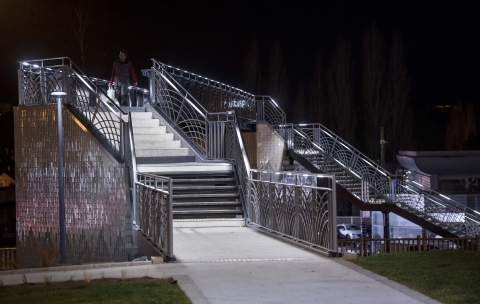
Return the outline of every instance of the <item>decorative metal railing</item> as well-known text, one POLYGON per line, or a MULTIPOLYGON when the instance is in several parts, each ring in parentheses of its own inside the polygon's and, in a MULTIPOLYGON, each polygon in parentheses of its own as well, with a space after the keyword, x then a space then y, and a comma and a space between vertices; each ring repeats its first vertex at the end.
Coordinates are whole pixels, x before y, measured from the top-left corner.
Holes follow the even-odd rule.
POLYGON ((237 155, 226 149, 226 145, 232 147, 244 146, 242 141, 231 130, 238 127, 234 111, 219 113, 210 113, 187 91, 164 68, 164 64, 155 64, 150 73, 150 77, 152 92, 151 98, 153 106, 157 109, 177 128, 186 135, 189 140, 198 148, 197 150, 204 154, 206 159, 214 160, 223 159, 233 159, 235 170, 238 177, 240 192, 243 196, 242 203, 246 206, 245 198, 249 198, 244 194, 247 188, 244 176, 248 176, 249 163, 244 152, 245 158, 241 157, 242 153, 237 155))
POLYGON ((338 239, 338 253, 350 252, 357 253, 361 257, 374 254, 403 252, 426 251, 451 250, 480 251, 480 236, 478 235, 474 238, 422 238, 418 235, 417 238, 373 238, 373 239, 361 237, 353 240, 349 239, 338 239))
POLYGON ((172 179, 170 178, 143 173, 137 173, 136 192, 136 221, 137 229, 140 229, 146 237, 152 241, 154 245, 168 257, 173 258, 173 227, 172 196, 173 190, 172 183, 172 179))
MULTIPOLYGON (((238 124, 236 111, 230 111, 218 113, 210 113, 205 107, 211 107, 207 104, 198 102, 191 92, 183 87, 179 80, 170 73, 173 68, 154 61, 154 65, 149 74, 151 83, 150 88, 152 105, 164 115, 170 123, 182 132, 210 159, 230 159, 234 161, 240 193, 242 193, 245 210, 250 217, 259 204, 265 204, 264 200, 258 200, 251 192, 253 188, 250 176, 251 170, 238 124)), ((300 185, 289 185, 298 191, 293 193, 305 195, 310 192, 310 198, 305 198, 302 202, 302 207, 314 206, 315 210, 309 213, 305 210, 297 211, 299 222, 303 226, 294 231, 282 231, 282 227, 264 225, 256 222, 261 217, 256 217, 252 224, 270 230, 280 229, 278 233, 310 246, 315 246, 322 250, 332 250, 336 244, 336 235, 331 234, 334 229, 335 220, 324 221, 326 214, 322 208, 336 201, 331 199, 332 188, 320 188, 316 187, 305 189, 300 185), (321 191, 330 193, 319 196, 321 191), (309 223, 317 225, 313 228, 309 223), (325 225, 333 225, 327 229, 325 225), (319 212, 324 212, 321 216, 319 212), (330 200, 326 201, 327 196, 330 200)), ((257 112, 255 116, 258 120, 274 124, 285 122, 285 114, 269 96, 259 96, 255 100, 257 112)), ((329 216, 337 213, 330 210, 329 216)))
POLYGON ((18 264, 16 256, 16 248, 0 248, 0 270, 9 269, 13 269, 18 268, 18 264))
POLYGON ((301 155, 323 172, 338 175, 337 181, 359 199, 365 202, 374 204, 383 203, 394 203, 398 206, 458 236, 474 236, 480 232, 480 213, 431 190, 426 191, 406 182, 386 171, 332 132, 320 124, 302 125, 298 126, 291 124, 276 127, 277 132, 283 136, 289 149, 293 149, 297 153, 301 155))
POLYGON ((162 70, 169 74, 175 81, 177 86, 181 87, 190 93, 199 104, 210 112, 224 112, 234 110, 238 117, 252 119, 256 119, 256 112, 254 95, 237 88, 225 84, 187 71, 164 64, 152 59, 153 63, 153 69, 162 70))
POLYGON ((67 93, 65 103, 70 104, 75 112, 79 114, 98 136, 105 139, 105 143, 111 147, 117 154, 123 157, 124 147, 122 144, 125 122, 122 118, 122 114, 126 115, 108 96, 101 88, 96 85, 95 80, 84 75, 82 71, 67 57, 61 57, 57 58, 41 59, 20 62, 19 77, 19 105, 38 105, 55 104, 56 100, 50 94, 55 91, 63 91, 67 93))
POLYGON ((257 107, 257 122, 265 122, 273 126, 283 126, 286 122, 286 115, 284 111, 280 108, 270 96, 263 96, 255 95, 255 99, 257 107))
POLYGON ((249 206, 250 189, 249 176, 251 170, 250 165, 241 133, 235 112, 231 111, 226 113, 210 113, 208 116, 208 141, 209 146, 207 150, 211 156, 220 159, 228 159, 233 160, 237 180, 237 184, 239 188, 239 192, 242 196, 242 200, 246 208, 245 215, 248 218, 251 213, 248 208, 249 206))
POLYGON ((335 177, 331 175, 297 174, 290 172, 280 172, 251 170, 251 216, 250 220, 252 225, 276 232, 284 237, 290 238, 302 244, 328 252, 337 252, 336 217, 336 204, 335 177), (319 187, 321 183, 329 185, 326 187, 319 187))

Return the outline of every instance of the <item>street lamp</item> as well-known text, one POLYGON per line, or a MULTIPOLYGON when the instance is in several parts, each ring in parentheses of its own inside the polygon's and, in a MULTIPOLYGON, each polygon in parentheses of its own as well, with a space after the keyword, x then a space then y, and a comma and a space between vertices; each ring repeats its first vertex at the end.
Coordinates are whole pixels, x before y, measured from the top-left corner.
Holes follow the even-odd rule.
POLYGON ((60 237, 60 264, 66 264, 66 231, 65 218, 64 179, 64 170, 63 147, 63 133, 62 110, 62 100, 66 97, 66 93, 61 91, 51 92, 51 96, 57 100, 57 111, 58 133, 58 180, 59 202, 59 215, 60 237))

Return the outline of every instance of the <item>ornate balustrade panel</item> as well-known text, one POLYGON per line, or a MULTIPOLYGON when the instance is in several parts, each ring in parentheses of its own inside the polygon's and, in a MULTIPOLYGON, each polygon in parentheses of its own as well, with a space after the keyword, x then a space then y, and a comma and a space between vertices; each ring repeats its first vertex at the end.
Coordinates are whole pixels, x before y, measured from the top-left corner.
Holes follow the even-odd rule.
POLYGON ((255 100, 257 109, 257 113, 256 118, 258 122, 265 122, 277 128, 281 128, 286 122, 286 115, 284 112, 275 102, 270 96, 264 96, 256 95, 255 100))
POLYGON ((154 106, 163 113, 187 135, 202 151, 206 152, 206 143, 207 123, 206 119, 207 111, 194 99, 192 95, 181 86, 168 72, 163 69, 163 65, 157 65, 157 68, 152 68, 152 75, 153 79, 155 90, 155 94, 153 102, 154 106))
POLYGON ((299 242, 313 246, 325 251, 336 251, 336 214, 335 191, 331 186, 335 184, 335 177, 326 175, 298 174, 286 172, 260 171, 251 169, 251 223, 266 229, 291 238, 299 242), (329 180, 329 187, 318 187, 320 180, 329 180))
POLYGON ((137 174, 136 191, 136 223, 139 229, 162 251, 169 257, 173 257, 173 226, 172 203, 172 180, 169 178, 143 173, 137 174))
POLYGON ((72 109, 83 118, 86 123, 91 126, 93 131, 101 138, 117 153, 122 156, 122 146, 123 120, 120 114, 125 114, 121 110, 107 95, 104 90, 97 85, 98 80, 94 80, 84 75, 82 71, 67 57, 54 58, 35 60, 20 62, 19 77, 19 105, 32 105, 55 104, 56 100, 50 94, 55 91, 63 91, 67 93, 65 103, 72 105, 72 109))
POLYGON ((477 212, 442 195, 431 190, 425 191, 414 185, 405 182, 397 176, 392 175, 369 159, 367 157, 320 124, 298 126, 286 125, 291 129, 281 133, 284 137, 289 146, 324 172, 339 175, 345 175, 344 179, 338 178, 338 182, 359 198, 368 203, 395 203, 406 209, 410 208, 423 213, 423 217, 429 218, 438 225, 447 225, 457 230, 456 233, 461 236, 466 235, 473 236, 480 232, 480 217, 477 212), (354 179, 361 180, 363 185, 360 187, 354 179))
POLYGON ((237 88, 225 84, 187 71, 164 64, 153 60, 155 69, 164 71, 169 74, 179 87, 190 93, 201 106, 209 112, 224 112, 234 110, 239 118, 256 119, 256 113, 254 95, 237 88))

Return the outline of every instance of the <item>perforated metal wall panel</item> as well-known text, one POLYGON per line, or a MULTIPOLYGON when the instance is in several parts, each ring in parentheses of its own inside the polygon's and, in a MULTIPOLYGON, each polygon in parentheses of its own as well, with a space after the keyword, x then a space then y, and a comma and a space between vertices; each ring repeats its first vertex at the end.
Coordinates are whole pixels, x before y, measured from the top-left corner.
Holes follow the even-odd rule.
MULTIPOLYGON (((78 263, 127 260, 127 247, 132 247, 131 238, 131 226, 126 167, 110 158, 97 140, 80 125, 69 111, 63 108, 65 174, 66 236, 67 264, 78 263)), ((43 246, 55 252, 56 262, 59 260, 58 146, 56 105, 50 106, 22 106, 14 108, 15 131, 17 243, 19 264, 22 268, 40 266, 38 247, 43 246)))

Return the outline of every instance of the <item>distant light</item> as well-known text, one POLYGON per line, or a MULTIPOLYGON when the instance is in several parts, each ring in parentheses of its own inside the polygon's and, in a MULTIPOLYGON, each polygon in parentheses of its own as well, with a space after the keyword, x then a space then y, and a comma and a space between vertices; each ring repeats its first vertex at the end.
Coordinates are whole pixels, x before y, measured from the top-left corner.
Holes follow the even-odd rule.
POLYGON ((22 64, 26 65, 31 65, 29 63, 25 62, 25 63, 22 64))

